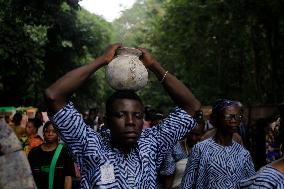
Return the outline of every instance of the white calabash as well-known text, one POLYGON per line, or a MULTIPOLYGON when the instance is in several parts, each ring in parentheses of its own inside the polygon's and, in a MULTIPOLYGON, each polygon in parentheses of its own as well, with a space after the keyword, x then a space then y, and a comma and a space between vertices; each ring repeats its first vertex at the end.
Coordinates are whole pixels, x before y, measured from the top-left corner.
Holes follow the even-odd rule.
POLYGON ((106 67, 106 72, 105 74, 107 83, 114 89, 117 90, 132 90, 136 91, 141 89, 147 84, 148 78, 148 72, 146 68, 143 64, 139 59, 139 56, 143 55, 141 51, 137 49, 124 47, 117 50, 117 57, 112 60, 106 67))

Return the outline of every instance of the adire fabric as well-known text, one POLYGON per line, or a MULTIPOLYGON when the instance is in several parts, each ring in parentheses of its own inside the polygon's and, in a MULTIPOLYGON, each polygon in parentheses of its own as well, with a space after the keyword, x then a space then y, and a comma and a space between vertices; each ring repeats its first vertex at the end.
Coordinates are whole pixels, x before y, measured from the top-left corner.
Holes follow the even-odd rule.
POLYGON ((234 142, 229 146, 222 146, 218 144, 211 138, 208 139, 196 144, 193 148, 189 157, 188 160, 181 186, 182 189, 188 188, 205 189, 237 189, 241 180, 248 178, 254 175, 255 171, 251 156, 249 152, 243 147, 239 143, 234 142))
POLYGON ((248 179, 241 181, 240 188, 245 189, 284 189, 284 174, 279 171, 270 165, 266 165, 259 170, 256 175, 251 177, 248 179))
POLYGON ((179 140, 194 127, 196 126, 196 121, 182 109, 177 107, 172 113, 157 126, 143 130, 135 148, 126 156, 120 151, 110 145, 110 135, 108 131, 100 133, 94 131, 86 126, 79 112, 74 108, 71 102, 50 118, 54 123, 62 139, 69 147, 81 171, 81 188, 88 189, 99 188, 97 189, 118 188, 128 189, 139 188, 146 188, 148 189, 155 188, 157 184, 157 172, 164 157, 166 152, 179 140))

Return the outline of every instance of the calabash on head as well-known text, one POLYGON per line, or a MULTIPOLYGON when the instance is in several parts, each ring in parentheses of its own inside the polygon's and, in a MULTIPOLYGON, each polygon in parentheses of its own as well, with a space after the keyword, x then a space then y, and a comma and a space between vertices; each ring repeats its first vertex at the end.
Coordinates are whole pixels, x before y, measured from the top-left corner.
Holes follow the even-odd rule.
POLYGON ((147 84, 148 78, 148 72, 146 68, 143 64, 139 59, 139 58, 142 54, 143 53, 139 50, 134 48, 122 47, 124 48, 119 48, 117 51, 117 55, 106 67, 106 72, 105 74, 107 83, 114 89, 117 90, 132 90, 136 91, 141 89, 147 84))

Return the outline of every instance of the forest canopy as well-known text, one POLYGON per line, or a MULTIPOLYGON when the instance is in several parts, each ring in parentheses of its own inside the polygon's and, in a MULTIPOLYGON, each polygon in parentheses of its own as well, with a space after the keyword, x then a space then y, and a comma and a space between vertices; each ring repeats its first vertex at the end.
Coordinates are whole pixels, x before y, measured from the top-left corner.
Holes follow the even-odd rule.
MULTIPOLYGON (((135 47, 139 46, 148 48, 157 58, 163 66, 189 86, 204 105, 212 104, 215 99, 223 97, 237 99, 246 104, 272 104, 284 101, 284 83, 282 82, 284 46, 284 2, 277 0, 239 0, 235 1, 221 0, 206 1, 202 0, 137 0, 133 7, 122 12, 121 17, 110 23, 98 16, 90 13, 79 6, 78 1, 70 0, 51 1, 47 0, 40 1, 34 0, 29 1, 17 0, 0 0, 0 92, 1 106, 40 106, 44 104, 42 93, 44 89, 58 78, 71 69, 86 63, 101 54, 107 45, 114 42, 121 42, 127 46, 135 47)), ((111 91, 104 81, 104 69, 97 73, 72 97, 82 109, 94 106, 102 106, 105 99, 111 91)), ((147 103, 163 109, 172 104, 169 98, 165 96, 162 87, 151 74, 149 84, 139 93, 147 103)))

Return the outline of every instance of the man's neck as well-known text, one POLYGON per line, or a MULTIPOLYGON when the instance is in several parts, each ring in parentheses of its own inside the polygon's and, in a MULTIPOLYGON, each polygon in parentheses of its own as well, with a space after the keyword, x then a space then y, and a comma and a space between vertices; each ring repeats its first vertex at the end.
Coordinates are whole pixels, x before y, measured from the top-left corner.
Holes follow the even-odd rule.
POLYGON ((118 149, 120 151, 125 155, 128 155, 131 151, 134 147, 135 149, 135 144, 131 145, 127 145, 123 144, 125 145, 115 142, 111 142, 111 146, 118 149))

